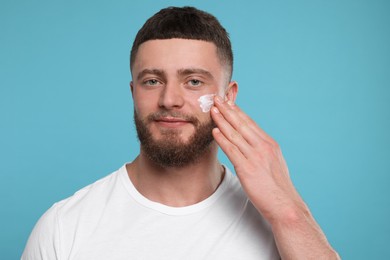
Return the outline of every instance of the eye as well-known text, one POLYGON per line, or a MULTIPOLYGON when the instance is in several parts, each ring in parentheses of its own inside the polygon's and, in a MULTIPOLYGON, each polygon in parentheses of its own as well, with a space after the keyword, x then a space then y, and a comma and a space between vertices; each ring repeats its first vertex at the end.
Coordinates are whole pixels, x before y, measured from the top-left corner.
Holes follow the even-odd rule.
POLYGON ((199 80, 195 79, 191 79, 193 80, 189 80, 188 83, 190 86, 195 87, 201 86, 203 82, 199 80))
POLYGON ((160 82, 158 80, 154 79, 149 79, 151 80, 147 80, 143 82, 144 85, 149 86, 155 86, 160 84, 160 82))

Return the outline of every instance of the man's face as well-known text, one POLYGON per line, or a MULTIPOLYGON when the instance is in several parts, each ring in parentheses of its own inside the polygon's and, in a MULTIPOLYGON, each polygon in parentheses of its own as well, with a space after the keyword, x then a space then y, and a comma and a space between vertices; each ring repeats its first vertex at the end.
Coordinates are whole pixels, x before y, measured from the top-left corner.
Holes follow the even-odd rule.
POLYGON ((226 68, 221 63, 218 57, 216 47, 213 43, 197 40, 175 39, 168 40, 150 40, 140 45, 132 70, 133 81, 131 85, 134 102, 134 117, 139 139, 141 143, 141 149, 148 157, 161 166, 183 166, 193 162, 209 147, 213 140, 211 132, 214 126, 209 113, 202 112, 198 101, 199 97, 208 94, 216 94, 224 97, 227 81, 226 68))

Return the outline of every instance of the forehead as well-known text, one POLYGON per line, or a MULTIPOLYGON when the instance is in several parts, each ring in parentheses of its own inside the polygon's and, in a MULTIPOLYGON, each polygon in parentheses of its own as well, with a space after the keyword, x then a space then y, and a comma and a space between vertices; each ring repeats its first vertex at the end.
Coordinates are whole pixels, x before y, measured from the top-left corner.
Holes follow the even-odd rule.
POLYGON ((140 45, 135 58, 133 69, 133 75, 138 72, 146 68, 151 69, 160 69, 168 72, 188 68, 200 68, 209 71, 214 74, 222 73, 223 67, 217 53, 217 49, 214 43, 199 40, 179 39, 165 39, 163 40, 150 40, 145 42, 140 45))

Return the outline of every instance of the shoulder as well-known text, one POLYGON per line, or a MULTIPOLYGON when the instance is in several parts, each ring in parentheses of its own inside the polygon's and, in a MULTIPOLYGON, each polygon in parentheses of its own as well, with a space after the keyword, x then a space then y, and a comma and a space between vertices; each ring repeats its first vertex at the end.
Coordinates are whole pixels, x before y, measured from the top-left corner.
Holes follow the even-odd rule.
POLYGON ((55 205, 54 205, 43 214, 36 224, 29 238, 21 259, 23 260, 36 259, 58 259, 57 254, 59 246, 59 240, 57 212, 55 205))
POLYGON ((68 230, 63 230, 61 234, 65 233, 78 223, 85 221, 90 223, 104 211, 107 209, 107 205, 112 204, 112 201, 119 197, 118 193, 123 192, 122 177, 127 173, 124 166, 118 170, 95 182, 77 191, 70 197, 56 203, 49 211, 55 211, 60 227, 63 226, 68 230))
MULTIPOLYGON (((60 215, 66 214, 69 211, 71 211, 80 207, 84 207, 92 201, 101 200, 110 195, 113 188, 114 189, 118 182, 120 175, 121 169, 116 171, 77 191, 71 196, 54 204, 53 207, 57 210, 60 215)), ((94 204, 90 205, 93 206, 94 204)))
POLYGON ((77 222, 85 220, 103 208, 106 201, 112 196, 112 192, 118 184, 122 168, 91 184, 79 190, 69 197, 56 203, 43 214, 36 224, 29 238, 22 256, 22 260, 33 259, 61 259, 60 253, 64 246, 63 241, 64 236, 68 237, 76 232, 77 222))

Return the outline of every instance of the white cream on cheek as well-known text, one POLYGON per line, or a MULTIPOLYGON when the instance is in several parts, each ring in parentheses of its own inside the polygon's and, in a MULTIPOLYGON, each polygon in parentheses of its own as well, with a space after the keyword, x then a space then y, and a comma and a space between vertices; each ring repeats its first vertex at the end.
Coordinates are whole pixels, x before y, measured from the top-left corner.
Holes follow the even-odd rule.
POLYGON ((200 96, 198 100, 201 110, 206 113, 209 112, 214 103, 214 96, 216 96, 216 94, 208 94, 200 96))

